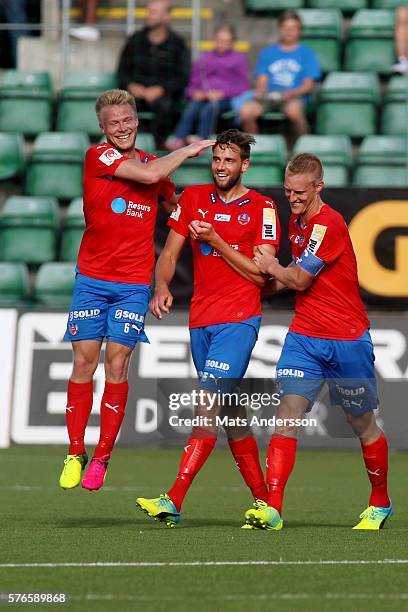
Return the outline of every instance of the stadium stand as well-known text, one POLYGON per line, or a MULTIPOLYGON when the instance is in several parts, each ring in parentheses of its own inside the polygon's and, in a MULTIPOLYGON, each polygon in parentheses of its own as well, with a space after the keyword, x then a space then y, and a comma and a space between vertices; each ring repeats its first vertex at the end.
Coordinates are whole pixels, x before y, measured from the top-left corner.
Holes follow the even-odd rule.
POLYGON ((244 0, 245 10, 249 13, 253 13, 268 14, 273 15, 285 10, 291 9, 295 10, 304 7, 304 0, 244 0))
POLYGON ((360 72, 369 71, 388 74, 395 58, 394 41, 395 17, 392 11, 377 9, 362 9, 355 13, 352 19, 348 33, 345 54, 345 69, 347 70, 360 72))
POLYGON ((370 73, 341 72, 333 71, 326 77, 321 87, 317 111, 316 132, 320 134, 341 134, 353 137, 362 137, 376 133, 377 108, 380 97, 378 75, 370 73))
POLYGON ((395 76, 390 79, 388 87, 384 95, 384 100, 382 116, 381 133, 388 135, 397 135, 406 134, 408 122, 407 99, 407 79, 403 76, 395 76))
POLYGON ((55 259, 56 253, 56 243, 58 223, 58 203, 56 199, 51 197, 38 198, 22 196, 11 196, 6 201, 0 219, 0 261, 6 261, 23 262, 34 265, 55 259))
POLYGON ((337 9, 303 9, 298 11, 303 24, 302 35, 302 41, 314 50, 318 57, 321 65, 322 70, 326 73, 331 71, 340 69, 341 59, 341 49, 343 33, 342 20, 341 12, 337 9))
POLYGON ((28 271, 27 267, 24 263, 4 262, 0 262, 0 307, 6 307, 11 306, 15 307, 24 304, 28 297, 29 291, 28 271))
POLYGON ((366 8, 368 5, 368 0, 309 0, 307 5, 313 8, 322 8, 320 9, 334 8, 338 9, 344 14, 350 14, 360 9, 366 8))
POLYGON ((64 80, 63 86, 59 96, 58 105, 57 126, 57 130, 63 132, 70 132, 81 131, 95 137, 100 135, 100 128, 95 113, 95 100, 104 90, 115 88, 117 85, 115 75, 110 73, 84 72, 82 73, 69 73, 64 80))
POLYGON ((0 133, 0 180, 5 180, 20 176, 23 171, 25 163, 24 156, 24 141, 21 134, 11 133, 0 133))
POLYGON ((48 72, 25 72, 14 70, 7 70, 4 75, 0 87, 0 131, 22 132, 27 135, 35 135, 51 129, 53 100, 53 91, 51 77, 48 72))
POLYGON ((76 198, 71 201, 66 213, 62 234, 60 260, 65 261, 76 261, 79 248, 85 226, 85 222, 83 212, 83 202, 82 198, 76 198))
POLYGON ((255 187, 267 185, 276 185, 281 183, 283 175, 283 170, 287 160, 287 151, 285 139, 282 135, 266 135, 258 134, 256 137, 256 144, 252 146, 251 157, 251 163, 244 180, 245 184, 255 187))
POLYGON ((373 8, 384 9, 390 9, 392 10, 400 6, 406 6, 406 0, 373 0, 372 2, 372 6, 373 8))
POLYGON ((55 307, 68 307, 70 303, 75 277, 75 266, 73 263, 59 262, 49 262, 41 265, 36 276, 34 286, 34 299, 44 305, 55 307))
POLYGON ((37 196, 49 195, 64 199, 71 199, 82 195, 82 184, 83 162, 86 150, 89 146, 89 137, 83 133, 53 132, 46 132, 41 134, 36 138, 31 155, 28 161, 25 188, 26 194, 37 196))
POLYGON ((352 150, 351 141, 348 136, 340 135, 325 136, 313 135, 306 135, 301 137, 296 141, 293 152, 295 154, 306 152, 312 152, 322 160, 324 167, 324 181, 327 186, 347 186, 349 171, 352 161, 352 150))
POLYGON ((403 186, 408 184, 407 175, 408 171, 406 163, 407 151, 407 144, 404 136, 367 136, 363 141, 359 152, 356 159, 356 166, 353 177, 353 184, 360 186, 403 186))

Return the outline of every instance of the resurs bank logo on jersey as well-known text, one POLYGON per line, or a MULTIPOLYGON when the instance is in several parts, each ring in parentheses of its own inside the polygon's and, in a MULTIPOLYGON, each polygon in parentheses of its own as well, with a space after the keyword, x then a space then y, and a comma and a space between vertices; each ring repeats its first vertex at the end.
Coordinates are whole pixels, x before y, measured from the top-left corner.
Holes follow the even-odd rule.
POLYGON ((151 208, 149 205, 144 204, 131 201, 127 203, 125 199, 121 198, 115 198, 111 203, 111 208, 113 212, 117 214, 121 214, 125 213, 127 217, 128 216, 139 218, 143 218, 145 212, 150 212, 151 208))

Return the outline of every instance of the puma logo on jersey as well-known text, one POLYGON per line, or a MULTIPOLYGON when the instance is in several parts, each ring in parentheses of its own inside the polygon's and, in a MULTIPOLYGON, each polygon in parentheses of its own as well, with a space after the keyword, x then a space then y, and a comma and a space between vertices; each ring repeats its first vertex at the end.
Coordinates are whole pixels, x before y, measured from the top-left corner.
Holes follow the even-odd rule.
POLYGON ((371 475, 381 476, 380 475, 380 469, 378 468, 377 470, 373 471, 372 471, 368 469, 367 468, 367 473, 371 475))
POLYGON ((184 447, 184 451, 187 453, 189 448, 190 448, 191 445, 188 445, 184 447))
POLYGON ((74 406, 67 406, 66 409, 68 412, 72 413, 72 412, 74 408, 74 406))
POLYGON ((112 405, 107 402, 105 402, 105 406, 110 409, 114 411, 117 415, 118 413, 118 411, 119 405, 112 405))
POLYGON ((132 324, 131 328, 136 330, 138 334, 140 334, 142 330, 142 328, 137 326, 133 324, 132 324))
POLYGON ((205 217, 208 212, 208 210, 204 211, 200 208, 199 210, 198 208, 198 212, 202 215, 203 219, 205 219, 205 217))

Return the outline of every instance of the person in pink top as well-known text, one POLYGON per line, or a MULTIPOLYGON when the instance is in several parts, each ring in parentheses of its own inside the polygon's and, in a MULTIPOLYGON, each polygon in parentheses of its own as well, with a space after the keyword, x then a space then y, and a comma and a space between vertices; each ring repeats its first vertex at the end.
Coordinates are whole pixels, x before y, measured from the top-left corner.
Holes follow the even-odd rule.
POLYGON ((216 30, 214 36, 214 50, 201 55, 198 60, 194 63, 186 93, 189 102, 176 128, 174 137, 167 141, 166 148, 170 150, 174 150, 195 139, 207 138, 215 129, 216 120, 219 115, 232 109, 231 100, 249 89, 249 69, 245 55, 234 50, 235 31, 230 25, 223 25, 216 30))

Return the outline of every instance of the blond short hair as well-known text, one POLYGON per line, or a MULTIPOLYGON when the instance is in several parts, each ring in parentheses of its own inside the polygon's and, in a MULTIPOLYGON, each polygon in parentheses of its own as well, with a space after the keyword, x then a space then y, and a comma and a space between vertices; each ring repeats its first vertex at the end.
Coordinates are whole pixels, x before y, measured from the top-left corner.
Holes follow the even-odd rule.
POLYGON ((323 180, 323 167, 320 159, 316 156, 310 153, 300 153, 293 157, 288 163, 286 167, 286 172, 295 175, 311 174, 318 181, 323 180))
POLYGON ((100 115, 103 108, 111 106, 129 104, 132 108, 136 116, 137 114, 136 104, 134 97, 128 92, 124 90, 118 89, 112 89, 104 92, 97 98, 95 106, 95 110, 98 118, 100 121, 100 115))

